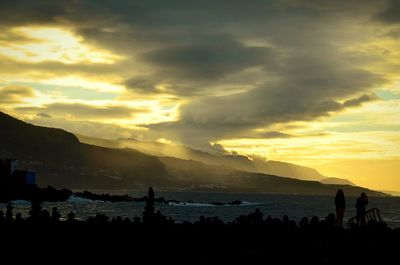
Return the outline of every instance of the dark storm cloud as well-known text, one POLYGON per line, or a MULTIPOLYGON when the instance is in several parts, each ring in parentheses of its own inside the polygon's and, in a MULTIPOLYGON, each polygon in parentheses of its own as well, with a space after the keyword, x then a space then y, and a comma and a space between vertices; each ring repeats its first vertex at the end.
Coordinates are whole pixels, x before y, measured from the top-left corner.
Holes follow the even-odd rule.
POLYGON ((79 119, 93 119, 110 118, 115 119, 122 118, 130 118, 134 114, 138 112, 146 112, 146 110, 139 110, 121 106, 95 106, 77 103, 55 103, 53 104, 49 104, 42 107, 24 107, 16 108, 15 111, 26 112, 44 112, 52 116, 59 116, 63 117, 67 115, 73 116, 79 119))
POLYGON ((384 81, 382 77, 364 70, 354 69, 347 69, 340 65, 329 64, 325 65, 303 60, 297 64, 297 72, 291 63, 282 70, 283 76, 280 81, 265 84, 255 89, 243 93, 219 97, 206 97, 192 102, 182 108, 182 120, 198 123, 223 124, 232 124, 236 125, 245 124, 251 125, 284 121, 292 121, 298 119, 308 120, 325 115, 330 112, 340 110, 343 106, 336 102, 340 98, 355 94, 384 81))
MULTIPOLYGON (((69 2, 49 1, 44 2, 28 1, 24 10, 22 1, 7 1, 0 13, 10 12, 2 19, 6 24, 55 23, 69 26, 89 44, 110 50, 125 57, 124 63, 115 66, 82 64, 66 65, 50 61, 32 65, 0 62, 0 68, 8 71, 29 70, 30 66, 41 71, 48 71, 58 75, 64 72, 92 74, 119 73, 127 89, 126 94, 135 93, 151 94, 166 93, 186 99, 180 110, 180 121, 149 125, 149 135, 198 144, 225 138, 240 137, 258 138, 291 137, 281 132, 258 132, 254 129, 267 128, 270 124, 297 121, 310 121, 373 100, 369 90, 386 81, 384 77, 365 70, 365 62, 372 59, 366 55, 348 51, 346 45, 362 41, 361 35, 352 28, 361 29, 368 22, 374 19, 389 23, 399 22, 399 1, 388 1, 384 6, 380 1, 365 0, 331 1, 295 0, 269 1, 256 0, 248 2, 236 0, 226 1, 163 1, 86 1, 82 0, 69 2), (16 13, 14 19, 10 13, 16 13)), ((127 117, 135 110, 100 108, 78 105, 53 104, 32 111, 43 111, 52 115, 64 113, 85 117, 127 117)))
POLYGON ((396 0, 389 0, 385 6, 384 10, 382 12, 378 13, 376 17, 379 21, 387 23, 400 23, 400 1, 396 0))
POLYGON ((70 1, 59 0, 55 1, 51 0, 43 0, 39 1, 35 0, 2 0, 0 3, 0 25, 12 25, 35 24, 52 23, 56 22, 57 17, 61 16, 66 14, 66 9, 70 1))
POLYGON ((248 67, 273 65, 274 60, 274 54, 269 48, 263 47, 246 47, 241 45, 229 37, 218 36, 212 37, 209 36, 206 42, 202 41, 183 46, 171 47, 149 52, 143 55, 144 60, 149 63, 166 71, 169 75, 173 75, 181 78, 198 79, 203 80, 218 79, 227 75, 236 73, 248 67))
MULTIPOLYGON (((126 80, 125 86, 132 91, 144 93, 154 93, 161 92, 157 87, 158 84, 166 84, 167 86, 163 92, 184 96, 200 95, 210 87, 215 87, 221 84, 232 83, 226 79, 231 76, 252 67, 259 67, 265 70, 274 71, 278 64, 277 60, 278 54, 268 47, 245 46, 228 36, 220 35, 214 35, 201 38, 196 37, 192 42, 183 46, 177 46, 158 49, 141 54, 139 58, 143 59, 146 64, 150 64, 154 72, 150 75, 133 77, 126 80)), ((233 84, 239 82, 235 80, 233 84)))
MULTIPOLYGON (((368 88, 385 80, 381 77, 370 73, 366 71, 346 69, 321 70, 321 76, 314 71, 314 75, 304 76, 295 72, 291 75, 287 73, 286 78, 274 84, 265 84, 253 90, 233 95, 216 97, 204 97, 189 103, 181 108, 181 121, 157 124, 149 127, 154 130, 168 135, 172 139, 176 138, 192 144, 197 144, 210 140, 215 141, 221 139, 234 137, 255 138, 262 138, 259 134, 251 131, 256 128, 262 128, 275 123, 282 123, 296 121, 310 121, 351 107, 355 107, 376 98, 370 95, 364 95, 345 101, 342 105, 338 100, 343 97, 359 93, 368 88)), ((262 135, 267 139, 272 135, 262 135)), ((299 65, 299 68, 306 67, 306 65, 299 65)))

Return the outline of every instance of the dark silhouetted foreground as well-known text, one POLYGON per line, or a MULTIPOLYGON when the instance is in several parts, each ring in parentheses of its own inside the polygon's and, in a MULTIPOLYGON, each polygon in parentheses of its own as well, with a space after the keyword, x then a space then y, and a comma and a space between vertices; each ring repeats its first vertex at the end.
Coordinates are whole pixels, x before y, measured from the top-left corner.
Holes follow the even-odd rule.
POLYGON ((134 263, 142 258, 167 262, 186 262, 190 264, 200 262, 241 262, 246 265, 252 262, 286 262, 328 264, 350 262, 357 264, 373 262, 381 263, 395 256, 400 237, 400 230, 388 228, 385 223, 371 222, 361 225, 354 225, 347 229, 337 225, 337 221, 333 213, 322 219, 315 217, 309 219, 305 217, 297 223, 285 216, 281 219, 266 216, 259 209, 247 215, 241 215, 227 224, 217 217, 209 217, 201 216, 197 222, 176 224, 173 219, 167 218, 155 209, 154 191, 150 189, 145 199, 146 203, 142 218, 136 217, 132 220, 127 218, 123 219, 119 217, 110 220, 106 215, 100 213, 86 220, 77 220, 73 211, 64 216, 55 208, 49 210, 43 209, 39 201, 33 201, 28 217, 24 218, 18 213, 14 216, 12 204, 7 204, 6 212, 0 211, 0 231, 3 251, 21 251, 20 246, 28 246, 24 249, 25 257, 29 260, 38 258, 44 253, 51 253, 67 259, 81 256, 104 261, 116 262, 128 259, 134 263))

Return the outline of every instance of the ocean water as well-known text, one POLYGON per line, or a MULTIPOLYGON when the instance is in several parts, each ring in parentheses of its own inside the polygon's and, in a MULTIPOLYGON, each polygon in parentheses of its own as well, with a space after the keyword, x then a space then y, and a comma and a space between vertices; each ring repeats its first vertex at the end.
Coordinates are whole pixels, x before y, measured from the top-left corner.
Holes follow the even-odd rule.
MULTIPOLYGON (((172 218, 178 222, 189 221, 193 222, 198 220, 201 215, 208 217, 212 217, 217 216, 225 222, 233 221, 237 216, 250 214, 258 207, 264 214, 264 219, 269 215, 274 218, 281 218, 287 214, 291 220, 298 222, 304 216, 310 217, 315 216, 322 218, 326 217, 330 213, 335 213, 334 197, 326 196, 287 195, 269 194, 239 193, 216 193, 194 192, 156 192, 156 197, 163 197, 168 200, 175 200, 187 202, 191 200, 191 203, 172 203, 169 205, 157 205, 156 209, 161 211, 162 214, 172 218), (237 200, 243 201, 242 205, 227 205, 217 206, 209 204, 211 202, 223 202, 228 203, 237 200)), ((67 202, 50 203, 50 202, 43 203, 43 208, 50 209, 56 206, 64 218, 72 210, 76 215, 76 217, 83 220, 98 213, 103 213, 110 217, 122 216, 123 218, 128 217, 131 219, 136 216, 141 217, 144 207, 144 203, 126 202, 111 203, 111 202, 93 201, 72 196, 67 202)), ((388 223, 392 228, 400 227, 400 197, 370 197, 368 208, 378 208, 384 221, 388 223)), ((27 216, 30 208, 30 203, 26 201, 14 201, 13 205, 15 209, 14 214, 20 211, 25 218, 27 216)), ((346 204, 345 221, 355 215, 355 197, 346 197, 346 204)), ((146 195, 146 191, 92 191, 96 193, 123 194, 128 194, 138 198, 146 195)), ((0 210, 5 211, 6 205, 0 203, 0 210)))

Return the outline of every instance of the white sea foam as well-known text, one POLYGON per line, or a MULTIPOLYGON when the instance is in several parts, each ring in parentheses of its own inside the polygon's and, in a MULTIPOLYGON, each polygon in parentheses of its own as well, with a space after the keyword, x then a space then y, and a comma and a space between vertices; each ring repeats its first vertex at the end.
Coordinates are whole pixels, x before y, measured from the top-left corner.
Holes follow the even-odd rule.
POLYGON ((259 202, 255 202, 241 201, 243 202, 239 205, 232 205, 235 206, 251 206, 263 204, 264 203, 259 202))
POLYGON ((72 195, 68 198, 67 202, 70 203, 79 204, 83 204, 88 203, 95 202, 95 201, 88 199, 76 196, 74 195, 72 195))
POLYGON ((24 200, 15 200, 11 202, 15 205, 30 205, 31 203, 30 201, 24 200))

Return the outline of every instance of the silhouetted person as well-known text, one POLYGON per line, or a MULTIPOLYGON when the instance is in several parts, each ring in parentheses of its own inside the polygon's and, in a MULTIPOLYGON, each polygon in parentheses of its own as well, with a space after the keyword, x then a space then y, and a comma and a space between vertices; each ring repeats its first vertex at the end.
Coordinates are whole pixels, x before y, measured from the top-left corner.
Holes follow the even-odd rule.
POLYGON ((248 219, 251 224, 259 224, 263 223, 263 214, 260 210, 259 208, 258 208, 254 210, 256 211, 248 215, 248 219))
POLYGON ((319 224, 319 218, 317 216, 313 216, 310 220, 309 225, 312 227, 317 227, 319 224))
POLYGON ((23 221, 22 214, 21 213, 17 213, 15 217, 15 223, 18 224, 22 224, 24 220, 23 221))
POLYGON ((13 209, 14 209, 11 203, 9 201, 6 208, 6 213, 5 217, 7 222, 10 223, 14 222, 13 221, 13 209))
POLYGON ((282 221, 285 226, 287 226, 289 223, 289 217, 286 215, 285 214, 282 221))
POLYGON ((53 223, 58 223, 60 220, 61 215, 58 211, 57 207, 53 207, 52 210, 51 215, 51 219, 53 223))
POLYGON ((309 221, 308 217, 304 217, 300 220, 299 225, 301 228, 305 228, 308 227, 309 223, 309 221))
POLYGON ((268 215, 268 216, 265 220, 265 224, 267 225, 271 225, 273 221, 272 217, 270 216, 272 215, 268 215))
POLYGON ((100 213, 97 213, 95 219, 95 223, 98 224, 104 224, 108 222, 109 217, 104 214, 100 213))
POLYGON ((360 197, 357 199, 356 204, 356 209, 357 215, 356 213, 357 219, 357 224, 360 225, 365 225, 366 222, 365 217, 366 209, 366 205, 368 205, 368 198, 366 194, 367 193, 362 192, 360 197))
POLYGON ((4 214, 4 212, 2 211, 0 211, 0 224, 1 224, 5 223, 5 219, 6 221, 4 214))
POLYGON ((154 212, 155 208, 154 207, 155 203, 154 199, 155 195, 153 190, 152 187, 149 187, 148 192, 148 197, 146 198, 146 202, 145 209, 143 213, 143 222, 146 223, 150 223, 154 222, 155 218, 155 214, 154 212))
POLYGON ((342 227, 344 215, 345 209, 345 197, 344 193, 342 189, 339 189, 336 194, 335 200, 336 212, 336 222, 338 226, 342 227))
POLYGON ((67 223, 75 223, 76 219, 75 221, 75 214, 72 212, 70 212, 67 216, 67 223))
POLYGON ((31 202, 31 210, 29 212, 30 217, 28 219, 33 222, 38 222, 40 219, 42 209, 41 202, 36 200, 31 202))
POLYGON ((47 209, 43 209, 40 214, 40 219, 41 223, 45 223, 46 224, 50 223, 51 219, 49 211, 47 209))
POLYGON ((329 213, 328 216, 325 217, 326 224, 330 226, 334 226, 336 222, 337 225, 337 221, 335 217, 335 214, 331 213, 329 213))
POLYGON ((206 219, 205 216, 201 215, 203 216, 200 216, 198 221, 195 222, 196 225, 204 225, 206 223, 206 219))

